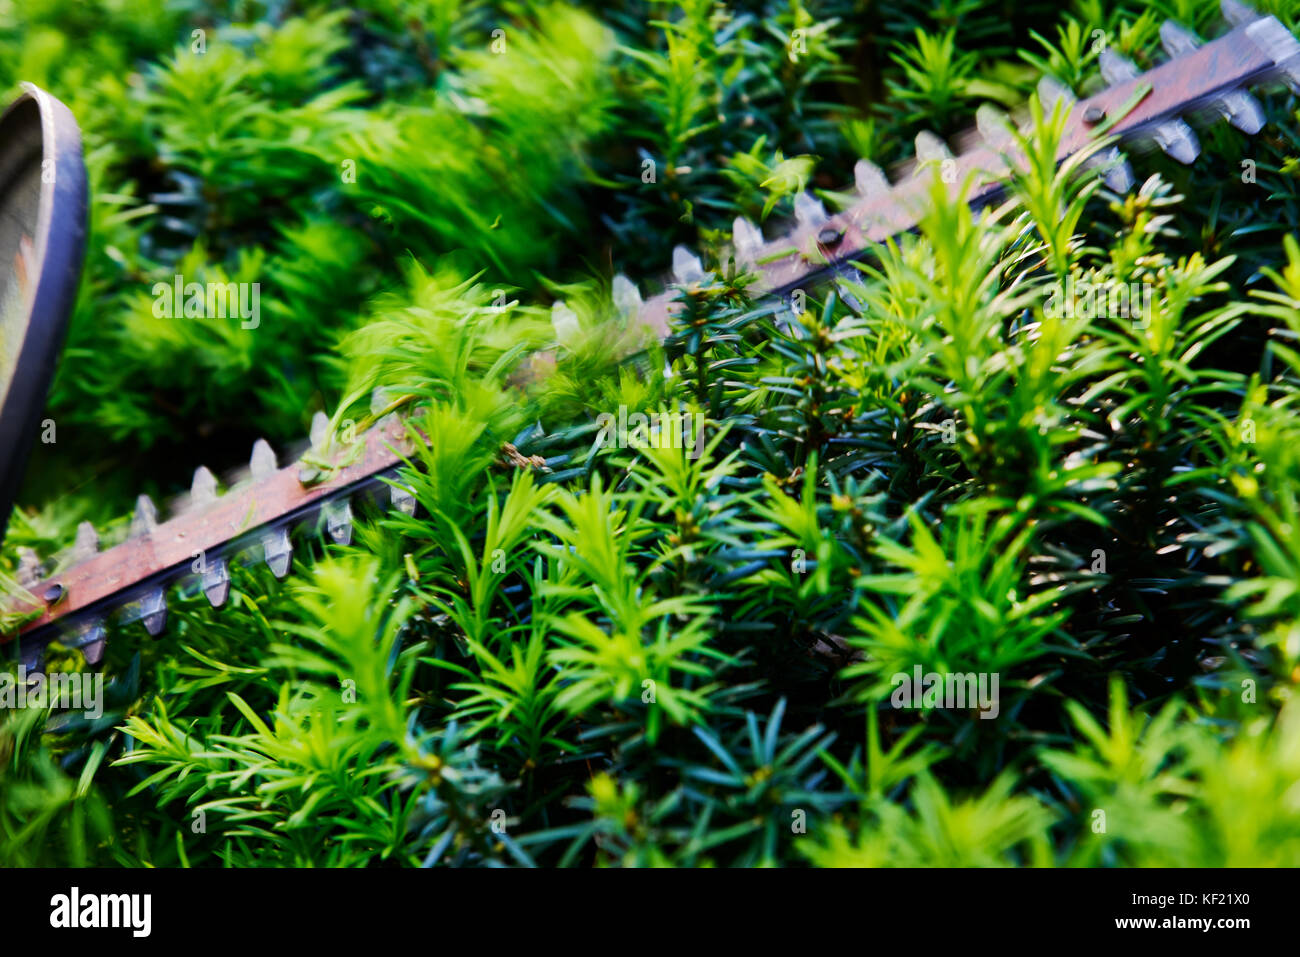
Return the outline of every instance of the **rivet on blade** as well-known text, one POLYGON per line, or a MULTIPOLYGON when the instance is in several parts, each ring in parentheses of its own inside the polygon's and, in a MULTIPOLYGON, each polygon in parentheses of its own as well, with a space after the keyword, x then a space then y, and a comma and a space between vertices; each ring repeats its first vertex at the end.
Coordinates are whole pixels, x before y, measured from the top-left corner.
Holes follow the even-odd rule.
MULTIPOLYGON (((1116 193, 1128 193, 1137 183, 1131 167, 1127 160, 1117 147, 1110 147, 1097 152, 1084 163, 1085 168, 1102 170, 1102 176, 1107 188, 1116 193)), ((1038 82, 1037 89, 1040 101, 1046 110, 1051 111, 1060 100, 1070 105, 1076 103, 1076 98, 1070 90, 1052 76, 1046 74, 1038 82)))

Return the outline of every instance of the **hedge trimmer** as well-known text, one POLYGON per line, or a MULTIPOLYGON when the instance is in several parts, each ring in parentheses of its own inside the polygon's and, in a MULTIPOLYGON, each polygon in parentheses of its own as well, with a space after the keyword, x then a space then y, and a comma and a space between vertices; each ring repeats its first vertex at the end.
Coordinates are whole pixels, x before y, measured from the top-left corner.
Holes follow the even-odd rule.
MULTIPOLYGON (((226 602, 235 560, 264 561, 277 579, 289 574, 295 529, 311 526, 343 545, 352 539, 352 504, 357 496, 378 494, 394 507, 413 513, 416 499, 396 478, 420 437, 398 414, 401 400, 372 402, 372 423, 351 442, 337 442, 323 413, 313 420, 310 452, 283 468, 264 439, 254 444, 249 478, 220 495, 213 472, 198 467, 187 502, 163 523, 150 499, 140 496, 127 540, 101 552, 95 527, 83 522, 70 553, 49 569, 30 551, 22 555, 18 581, 27 594, 9 598, 1 610, 20 621, 0 642, 16 639, 27 670, 39 670, 50 641, 82 650, 88 663, 96 666, 104 656, 107 622, 142 623, 149 635, 161 635, 167 620, 168 589, 200 590, 215 608, 226 602)), ((0 120, 0 396, 0 533, 4 528, 32 444, 75 291, 84 243, 87 192, 76 125, 64 106, 31 86, 0 120)), ((1170 60, 1144 73, 1111 49, 1098 56, 1107 88, 1081 101, 1049 76, 1039 82, 1039 101, 1068 111, 1055 162, 1083 155, 1116 193, 1133 188, 1134 176, 1118 145, 1153 145, 1184 165, 1195 161, 1200 149, 1193 123, 1226 121, 1250 136, 1260 131, 1265 117, 1249 88, 1278 80, 1300 94, 1300 44, 1280 22, 1231 0, 1221 4, 1231 29, 1209 43, 1172 21, 1159 31, 1170 60)), ((889 174, 865 160, 855 165, 854 202, 832 215, 810 193, 796 196, 793 228, 771 241, 748 219, 735 220, 730 255, 752 278, 752 293, 780 297, 847 279, 851 262, 867 257, 875 245, 916 227, 930 201, 936 165, 950 193, 980 207, 999 199, 1012 175, 1027 162, 1010 120, 986 106, 977 112, 975 146, 955 152, 932 132, 917 136, 915 160, 889 174)), ((664 338, 685 294, 710 277, 699 258, 680 246, 673 253, 673 275, 666 291, 645 301, 626 277, 615 277, 614 301, 626 319, 664 338)), ((522 463, 537 464, 510 446, 506 452, 522 463)))

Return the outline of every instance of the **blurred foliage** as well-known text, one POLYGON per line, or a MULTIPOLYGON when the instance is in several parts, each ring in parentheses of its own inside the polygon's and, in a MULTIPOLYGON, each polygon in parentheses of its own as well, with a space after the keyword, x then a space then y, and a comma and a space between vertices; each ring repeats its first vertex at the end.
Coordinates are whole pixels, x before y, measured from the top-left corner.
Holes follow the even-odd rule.
MULTIPOLYGON (((1113 196, 1080 160, 1054 166, 1064 116, 1032 95, 1044 72, 1082 96, 1102 87, 1096 56, 1108 43, 1146 67, 1160 60, 1157 27, 1170 16, 1211 36, 1219 17, 1213 0, 859 0, 579 4, 367 0, 343 11, 323 2, 0 0, 0 87, 35 81, 66 101, 82 123, 94 199, 90 251, 50 409, 58 441, 38 447, 0 561, 8 581, 20 546, 51 554, 88 518, 112 541, 138 492, 175 496, 196 465, 235 466, 258 436, 286 445, 323 409, 337 429, 371 420, 373 391, 411 412, 420 436, 405 482, 420 505, 414 517, 360 508, 354 546, 299 545, 294 584, 236 563, 228 608, 178 597, 163 641, 112 628, 100 717, 60 707, 0 710, 0 863, 18 865, 1180 866, 1299 865, 1300 424, 1300 125, 1293 95, 1261 91, 1270 126, 1252 141, 1221 123, 1200 133, 1206 154, 1191 168, 1143 155, 1134 192, 1113 196), (978 215, 937 188, 918 231, 881 246, 857 274, 805 304, 755 300, 718 258, 736 217, 782 221, 806 188, 833 202, 862 156, 884 165, 907 159, 917 131, 958 132, 985 101, 1019 112, 1030 159, 1001 207, 978 215), (683 313, 661 345, 627 327, 621 282, 665 275, 676 243, 700 250, 711 271, 683 291, 683 313), (155 282, 259 282, 261 324, 155 315, 155 282), (996 672, 999 710, 892 707, 896 675, 996 672), (1142 320, 1050 309, 1055 283, 1147 289, 1142 320), (612 443, 606 422, 621 410, 665 417, 612 443), (705 424, 700 442, 659 442, 673 416, 705 424)), ((48 668, 79 672, 83 658, 54 646, 48 668)), ((1295 30, 1294 4, 1261 1, 1295 30)))

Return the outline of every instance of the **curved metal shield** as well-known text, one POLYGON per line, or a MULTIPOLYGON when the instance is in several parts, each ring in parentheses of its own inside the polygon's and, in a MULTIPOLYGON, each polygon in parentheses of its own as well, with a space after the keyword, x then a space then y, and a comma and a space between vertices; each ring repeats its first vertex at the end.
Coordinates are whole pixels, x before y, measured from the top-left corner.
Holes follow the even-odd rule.
POLYGON ((0 116, 0 540, 4 533, 32 445, 40 431, 41 417, 76 295, 87 235, 88 190, 79 129, 70 111, 58 99, 30 84, 23 84, 24 93, 0 116))

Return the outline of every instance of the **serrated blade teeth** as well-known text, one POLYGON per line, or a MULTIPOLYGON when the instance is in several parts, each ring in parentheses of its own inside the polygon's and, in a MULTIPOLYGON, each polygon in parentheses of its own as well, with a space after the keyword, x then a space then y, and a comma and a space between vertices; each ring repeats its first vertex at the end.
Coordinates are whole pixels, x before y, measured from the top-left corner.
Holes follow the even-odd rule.
POLYGON ((1253 21, 1248 21, 1246 32, 1250 40, 1272 60, 1283 81, 1293 93, 1300 95, 1300 42, 1276 17, 1258 17, 1253 21))
POLYGON ((563 344, 570 342, 578 335, 581 329, 578 314, 562 300, 556 300, 551 306, 551 322, 557 341, 563 344))
POLYGON ((1193 32, 1175 21, 1167 20, 1159 27, 1159 34, 1163 49, 1172 57, 1177 57, 1193 51, 1201 45, 1201 39, 1193 32))
POLYGON ((310 443, 313 450, 322 450, 328 437, 329 427, 329 418, 323 411, 317 411, 312 417, 309 434, 310 443))
POLYGON ((100 640, 88 643, 81 648, 87 664, 93 666, 97 666, 102 662, 106 649, 106 639, 102 638, 100 640))
POLYGON ((205 466, 199 466, 195 471, 193 476, 190 495, 190 502, 193 507, 202 507, 215 501, 217 497, 217 482, 213 473, 205 466))
POLYGON ((923 130, 916 135, 915 140, 916 157, 919 162, 940 162, 952 158, 952 153, 947 143, 935 133, 923 130))
POLYGON ((73 551, 74 561, 78 563, 84 562, 99 552, 99 536, 93 524, 88 521, 83 521, 78 526, 73 551))
POLYGON ((80 648, 87 663, 92 666, 100 664, 106 649, 106 630, 104 620, 100 618, 95 618, 90 620, 77 629, 74 639, 67 646, 80 648))
POLYGON ((806 191, 798 194, 794 201, 794 209, 796 221, 800 227, 814 229, 826 222, 829 217, 821 201, 816 198, 812 193, 806 191))
MULTIPOLYGON (((1263 128, 1265 121, 1263 109, 1255 98, 1243 90, 1236 90, 1223 95, 1214 102, 1214 107, 1230 124, 1248 135, 1255 135, 1263 128)), ((1159 30, 1163 48, 1172 57, 1182 56, 1195 50, 1201 46, 1201 40, 1195 33, 1172 20, 1163 22, 1159 30)))
POLYGON ((140 600, 139 615, 149 635, 153 637, 158 637, 166 627, 168 610, 166 596, 164 590, 159 587, 146 593, 140 600))
POLYGON ((259 480, 267 477, 275 472, 278 467, 276 454, 268 442, 260 437, 254 444, 250 460, 250 469, 253 479, 259 480))
POLYGON ((758 226, 743 216, 737 216, 733 222, 733 242, 737 260, 741 262, 753 263, 764 244, 764 238, 758 226))
POLYGON ((1132 190, 1136 184, 1136 178, 1129 162, 1118 149, 1112 148, 1104 151, 1098 156, 1098 165, 1103 168, 1102 178, 1108 189, 1116 193, 1126 193, 1132 190))
POLYGON ((855 191, 860 197, 869 198, 881 195, 889 192, 891 188, 888 178, 881 168, 875 164, 865 159, 859 159, 854 166, 854 173, 855 191))
POLYGON ((409 516, 414 515, 416 507, 416 499, 410 487, 394 483, 390 488, 390 501, 393 507, 399 511, 409 516))
POLYGON ((997 147, 1011 140, 1013 136, 1010 118, 1001 110, 989 103, 982 103, 976 110, 976 127, 983 141, 991 147, 997 147))
POLYGON ((1101 51, 1098 60, 1101 73, 1107 84, 1113 85, 1130 80, 1138 76, 1139 72, 1135 64, 1126 57, 1107 47, 1101 51))
POLYGON ((1038 80, 1037 90, 1040 101, 1045 109, 1050 111, 1058 101, 1063 101, 1068 104, 1072 104, 1077 101, 1074 93, 1056 78, 1050 75, 1045 75, 1038 80))
POLYGON ((30 590, 40 583, 43 576, 43 565, 38 555, 33 549, 26 547, 19 547, 18 554, 17 581, 23 587, 30 590))
POLYGON ((45 670, 45 654, 47 643, 43 640, 20 641, 19 654, 20 664, 24 667, 29 677, 38 674, 43 674, 45 670))
POLYGON ((1200 153, 1201 149, 1199 141, 1191 127, 1182 120, 1173 120, 1157 125, 1152 132, 1153 138, 1162 151, 1175 160, 1185 165, 1191 165, 1200 153))
POLYGON ((1247 5, 1236 0, 1221 0, 1220 7, 1225 19, 1233 26, 1239 26, 1250 23, 1262 18, 1262 15, 1247 5))
POLYGON ((674 279, 678 284, 685 285, 705 279, 705 273, 700 259, 684 246, 678 245, 672 250, 672 270, 674 279))
MULTIPOLYGON (((1189 125, 1179 119, 1173 119, 1158 124, 1152 131, 1152 137, 1161 150, 1177 161, 1186 165, 1192 164, 1200 153, 1200 143, 1189 125)), ((1099 63, 1101 72, 1107 83, 1113 85, 1128 81, 1138 76, 1139 71, 1133 62, 1108 47, 1100 52, 1099 63)))
POLYGON ((611 287, 611 297, 616 310, 621 316, 631 318, 637 315, 643 302, 641 295, 636 285, 622 273, 614 276, 611 287))
POLYGON ((351 543, 353 528, 353 519, 350 502, 346 499, 339 501, 326 502, 322 507, 325 517, 326 529, 331 539, 337 544, 346 546, 351 543))
POLYGON ((149 496, 141 494, 137 499, 136 508, 129 529, 129 537, 134 538, 150 534, 155 530, 158 524, 158 514, 156 505, 149 496))
POLYGON ((1262 106, 1253 96, 1243 90, 1235 90, 1224 95, 1215 102, 1215 108, 1232 126, 1244 133, 1252 136, 1260 132, 1265 124, 1266 119, 1262 106))
POLYGON ((18 556, 17 579, 19 584, 25 588, 30 589, 38 585, 42 577, 42 563, 38 555, 33 549, 26 547, 21 547, 17 549, 18 556))
POLYGON ((214 608, 219 608, 224 605, 228 597, 230 582, 229 570, 225 560, 220 557, 206 562, 200 577, 200 586, 210 604, 214 608))
POLYGON ((263 556, 268 567, 277 579, 283 579, 289 572, 292 559, 292 547, 288 534, 287 528, 280 528, 265 533, 262 537, 263 556))

